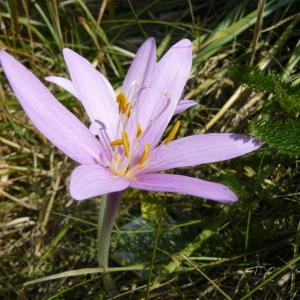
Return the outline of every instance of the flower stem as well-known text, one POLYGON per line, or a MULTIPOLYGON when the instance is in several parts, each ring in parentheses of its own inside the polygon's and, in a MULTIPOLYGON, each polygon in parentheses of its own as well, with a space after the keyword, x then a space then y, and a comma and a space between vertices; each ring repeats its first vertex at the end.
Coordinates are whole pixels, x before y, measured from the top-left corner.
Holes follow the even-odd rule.
MULTIPOLYGON (((98 231, 97 235, 98 261, 99 267, 104 268, 106 271, 108 267, 109 253, 110 243, 112 228, 118 212, 120 203, 121 202, 122 192, 116 192, 108 194, 102 197, 100 204, 98 218, 98 231)), ((110 274, 105 274, 103 278, 105 288, 110 295, 111 296, 115 295, 117 292, 110 274)))

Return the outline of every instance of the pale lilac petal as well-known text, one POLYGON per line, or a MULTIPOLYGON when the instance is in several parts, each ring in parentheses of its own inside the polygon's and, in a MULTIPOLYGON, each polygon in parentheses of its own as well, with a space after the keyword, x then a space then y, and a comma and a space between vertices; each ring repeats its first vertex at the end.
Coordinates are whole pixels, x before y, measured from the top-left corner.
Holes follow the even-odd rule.
POLYGON ((92 123, 98 121, 105 125, 106 131, 110 140, 118 139, 120 127, 118 123, 119 117, 117 102, 113 96, 113 92, 112 88, 102 74, 96 70, 88 61, 78 54, 69 49, 63 49, 64 57, 70 73, 71 78, 77 94, 85 108, 89 116, 92 123))
POLYGON ((185 100, 180 100, 175 109, 174 115, 179 114, 196 105, 197 105, 197 102, 193 100, 189 100, 183 99, 185 100))
POLYGON ((180 99, 191 69, 192 57, 192 43, 188 40, 181 40, 170 48, 157 64, 153 72, 153 79, 150 88, 143 91, 141 95, 139 104, 141 124, 143 128, 147 127, 149 121, 154 120, 160 114, 164 113, 166 117, 171 118, 180 99))
POLYGON ((141 152, 145 143, 150 143, 154 147, 159 141, 169 122, 173 115, 177 105, 183 92, 184 87, 190 73, 192 61, 192 43, 188 40, 182 40, 169 49, 169 50, 158 63, 153 73, 153 80, 152 80, 150 89, 145 89, 141 94, 138 111, 139 117, 139 122, 145 131, 140 144, 139 152, 141 152))
POLYGON ((149 168, 147 168, 146 172, 151 172, 161 170, 198 165, 206 163, 211 163, 231 159, 240 156, 258 149, 261 145, 261 143, 251 137, 244 135, 225 133, 213 133, 209 134, 204 134, 194 135, 175 140, 168 144, 167 145, 163 144, 157 148, 150 154, 149 161, 149 168))
POLYGON ((126 189, 129 185, 128 181, 123 178, 125 177, 114 176, 108 171, 99 165, 93 164, 95 165, 82 165, 73 170, 70 181, 70 193, 72 197, 76 200, 83 200, 94 197, 100 196, 104 194, 120 191, 126 189))
POLYGON ((101 145, 85 126, 69 111, 61 104, 53 96, 41 82, 27 69, 10 55, 2 50, 0 56, 1 64, 13 90, 16 96, 20 102, 24 110, 38 130, 50 140, 55 145, 67 155, 74 160, 82 164, 93 163, 100 160, 101 145))
MULTIPOLYGON (((148 38, 142 45, 138 50, 135 56, 127 73, 122 86, 121 91, 130 96, 132 90, 136 88, 140 89, 148 85, 156 62, 156 47, 154 38, 148 38)), ((129 97, 129 101, 131 100, 129 97)))
POLYGON ((221 184, 202 180, 195 178, 180 175, 166 174, 146 174, 137 177, 134 181, 130 182, 130 187, 146 190, 152 191, 163 192, 172 192, 191 195, 194 196, 204 198, 221 202, 234 202, 238 200, 236 195, 227 187, 221 184))
POLYGON ((95 136, 99 134, 99 127, 97 123, 91 123, 89 127, 90 132, 94 135, 95 135, 95 136))
MULTIPOLYGON (((49 76, 44 79, 55 84, 59 86, 67 91, 75 97, 80 101, 79 97, 76 92, 75 88, 71 80, 69 80, 69 79, 57 76, 49 76)), ((100 73, 99 74, 101 78, 102 78, 105 85, 106 85, 107 89, 110 93, 112 98, 116 97, 115 96, 114 90, 108 80, 100 73)))
MULTIPOLYGON (((71 80, 64 78, 56 76, 50 76, 45 78, 48 81, 58 85, 59 86, 67 91, 80 101, 79 97, 76 93, 76 91, 73 84, 71 80)), ((99 123, 97 122, 92 122, 89 128, 93 135, 99 135, 100 129, 99 123)), ((104 142, 102 136, 99 136, 100 139, 102 143, 104 142)))
POLYGON ((55 84, 64 89, 72 95, 79 100, 80 100, 77 94, 73 84, 71 80, 62 77, 56 76, 49 76, 44 79, 47 80, 47 81, 55 84))

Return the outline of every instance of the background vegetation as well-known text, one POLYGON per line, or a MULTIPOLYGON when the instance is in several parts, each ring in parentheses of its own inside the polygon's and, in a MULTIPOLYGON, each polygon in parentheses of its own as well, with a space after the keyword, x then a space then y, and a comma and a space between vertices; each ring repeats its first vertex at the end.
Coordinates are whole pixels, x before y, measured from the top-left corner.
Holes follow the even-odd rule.
MULTIPOLYGON (((185 98, 196 99, 199 104, 178 117, 184 123, 179 135, 209 132, 229 132, 250 133, 266 142, 259 152, 229 161, 175 171, 228 184, 238 194, 240 201, 233 205, 224 205, 184 195, 150 193, 130 190, 126 194, 114 230, 111 255, 112 275, 118 289, 117 299, 142 299, 149 292, 148 299, 296 299, 300 298, 299 263, 300 197, 299 155, 300 143, 299 104, 300 14, 298 0, 285 0, 265 1, 235 0, 191 1, 175 0, 160 1, 120 0, 87 1, 82 0, 48 1, 26 0, 1 0, 0 5, 0 48, 8 51, 24 63, 41 79, 49 75, 67 75, 62 56, 62 47, 69 47, 81 53, 106 75, 116 88, 120 85, 136 49, 149 36, 156 37, 159 56, 174 42, 186 37, 193 40, 194 51, 193 70, 185 92, 185 98)), ((38 133, 23 112, 7 84, 5 77, 1 74, 0 83, 0 299, 106 299, 99 270, 91 269, 97 267, 96 250, 97 211, 98 200, 91 200, 78 203, 70 198, 67 189, 69 175, 74 165, 38 133), (68 271, 51 279, 44 277, 68 271)), ((60 101, 87 123, 87 118, 79 102, 70 95, 53 85, 45 83, 60 101)))

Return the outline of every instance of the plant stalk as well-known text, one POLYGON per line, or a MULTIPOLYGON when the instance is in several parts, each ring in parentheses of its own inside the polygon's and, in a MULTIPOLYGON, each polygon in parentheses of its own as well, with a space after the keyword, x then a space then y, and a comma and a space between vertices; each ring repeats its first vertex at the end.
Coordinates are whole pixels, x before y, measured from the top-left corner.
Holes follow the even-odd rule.
MULTIPOLYGON (((122 195, 122 192, 115 192, 106 195, 101 198, 98 217, 97 247, 98 253, 97 255, 99 267, 104 269, 105 273, 107 271, 108 267, 109 254, 111 235, 114 222, 118 213, 122 195)), ((105 288, 111 297, 112 296, 118 294, 110 274, 105 274, 103 278, 105 288)))

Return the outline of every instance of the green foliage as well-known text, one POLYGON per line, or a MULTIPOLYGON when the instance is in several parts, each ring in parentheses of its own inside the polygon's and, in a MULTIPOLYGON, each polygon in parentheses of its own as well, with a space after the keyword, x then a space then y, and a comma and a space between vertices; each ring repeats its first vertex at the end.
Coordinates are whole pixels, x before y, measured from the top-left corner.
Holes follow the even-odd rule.
POLYGON ((234 65, 229 68, 229 76, 236 82, 241 84, 245 84, 250 87, 256 90, 262 90, 271 93, 275 93, 276 88, 274 87, 277 85, 282 84, 280 77, 273 73, 267 74, 269 75, 264 74, 261 70, 256 67, 234 65))
POLYGON ((271 146, 277 149, 282 153, 287 154, 291 156, 299 156, 300 152, 300 119, 286 121, 278 120, 271 119, 268 115, 264 114, 256 120, 252 122, 251 127, 253 135, 262 140, 267 142, 271 146))
POLYGON ((156 198, 145 197, 141 202, 141 212, 144 219, 149 221, 153 221, 156 223, 158 223, 159 219, 160 219, 161 211, 165 209, 165 206, 163 202, 156 198))
POLYGON ((284 80, 278 75, 273 72, 266 74, 256 67, 248 66, 244 67, 240 66, 232 66, 229 70, 229 74, 233 80, 241 84, 244 84, 255 90, 262 91, 270 95, 269 96, 263 107, 260 116, 251 122, 251 131, 253 135, 280 152, 292 156, 296 157, 300 155, 300 121, 296 118, 300 111, 300 90, 289 82, 284 80))
POLYGON ((273 72, 269 72, 269 74, 265 74, 259 68, 250 66, 232 66, 229 70, 229 74, 237 83, 244 84, 256 90, 264 91, 264 92, 272 94, 272 99, 276 100, 281 105, 282 109, 289 113, 300 112, 300 90, 296 87, 292 86, 290 82, 282 80, 280 76, 273 72))

